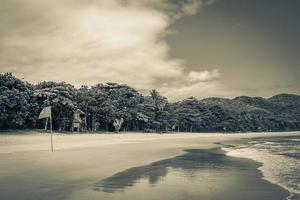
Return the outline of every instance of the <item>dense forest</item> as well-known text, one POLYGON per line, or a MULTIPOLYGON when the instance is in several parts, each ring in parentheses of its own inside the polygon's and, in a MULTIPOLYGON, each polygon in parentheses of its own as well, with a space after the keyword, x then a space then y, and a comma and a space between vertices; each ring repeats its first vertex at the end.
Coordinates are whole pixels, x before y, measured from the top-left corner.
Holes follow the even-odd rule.
POLYGON ((84 112, 83 131, 131 131, 160 132, 176 131, 185 132, 235 132, 258 131, 281 131, 300 130, 300 95, 280 94, 267 99, 260 97, 251 97, 243 96, 232 99, 218 98, 208 98, 200 100, 192 97, 176 102, 168 102, 167 98, 159 94, 158 90, 151 90, 148 96, 144 96, 133 88, 123 84, 112 83, 100 84, 91 87, 83 86, 77 89, 72 85, 62 82, 58 83, 54 82, 43 82, 36 84, 32 84, 19 79, 15 77, 10 73, 2 73, 0 76, 0 130, 15 129, 42 129, 45 125, 45 119, 38 119, 38 115, 45 106, 51 105, 52 109, 53 123, 53 129, 57 131, 70 131, 72 125, 74 114, 78 109, 84 112))

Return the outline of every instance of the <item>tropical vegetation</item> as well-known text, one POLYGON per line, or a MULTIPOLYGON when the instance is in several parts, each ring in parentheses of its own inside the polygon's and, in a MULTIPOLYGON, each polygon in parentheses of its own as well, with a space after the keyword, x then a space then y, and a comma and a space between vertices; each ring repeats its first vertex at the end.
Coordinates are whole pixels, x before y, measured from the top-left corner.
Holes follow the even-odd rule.
POLYGON ((57 131, 70 131, 71 129, 74 112, 78 109, 82 110, 85 114, 84 131, 130 131, 163 132, 177 131, 184 132, 235 132, 258 131, 281 131, 300 130, 300 96, 293 94, 280 94, 269 98, 241 96, 232 99, 220 98, 208 98, 200 100, 190 97, 178 102, 170 102, 155 89, 151 90, 147 96, 143 95, 133 88, 124 84, 112 83, 98 84, 92 87, 84 86, 76 88, 72 85, 63 82, 59 83, 53 82, 43 82, 36 84, 32 84, 17 78, 12 73, 2 73, 0 76, 0 129, 4 130, 9 129, 42 129, 45 123, 44 119, 38 119, 39 112, 47 105, 51 105, 53 118, 53 129, 57 131))

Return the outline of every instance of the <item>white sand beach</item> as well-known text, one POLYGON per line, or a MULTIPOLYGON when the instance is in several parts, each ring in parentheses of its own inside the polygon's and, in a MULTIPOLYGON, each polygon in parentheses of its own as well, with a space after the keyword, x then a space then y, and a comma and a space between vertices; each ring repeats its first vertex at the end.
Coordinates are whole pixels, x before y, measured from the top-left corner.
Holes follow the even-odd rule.
MULTIPOLYGON (((108 145, 127 144, 137 144, 153 142, 158 143, 165 141, 166 142, 171 142, 178 145, 181 144, 182 147, 190 147, 194 145, 198 148, 209 148, 215 146, 214 143, 244 138, 265 137, 295 136, 299 136, 300 132, 265 132, 261 133, 237 133, 233 134, 213 133, 174 133, 162 134, 140 133, 126 133, 114 134, 110 133, 94 134, 69 134, 53 133, 54 150, 63 150, 96 147, 100 147, 108 145)), ((49 151, 50 147, 50 133, 39 133, 32 131, 19 134, 0 134, 0 154, 5 153, 27 152, 38 151, 49 151)))
MULTIPOLYGON (((198 133, 153 134, 137 133, 105 134, 53 134, 54 147, 55 151, 50 152, 50 134, 41 134, 30 132, 27 134, 4 134, 0 135, 0 195, 1 199, 89 199, 88 197, 80 197, 81 191, 85 191, 93 184, 124 170, 134 167, 146 165, 157 161, 174 157, 183 154, 185 149, 210 149, 219 146, 215 143, 221 143, 234 140, 238 141, 244 138, 265 137, 281 137, 300 136, 300 132, 272 133, 246 133, 236 134, 198 133)), ((91 197, 90 199, 96 199, 100 197, 91 197)))

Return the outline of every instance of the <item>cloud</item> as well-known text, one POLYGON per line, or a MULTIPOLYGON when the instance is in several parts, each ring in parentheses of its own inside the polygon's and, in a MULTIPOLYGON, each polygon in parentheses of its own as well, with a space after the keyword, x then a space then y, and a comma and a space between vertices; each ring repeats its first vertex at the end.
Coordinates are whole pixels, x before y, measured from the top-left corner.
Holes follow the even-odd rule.
POLYGON ((169 86, 160 88, 160 92, 167 96, 170 101, 172 102, 181 100, 191 96, 195 97, 199 99, 210 97, 224 97, 228 98, 236 96, 240 93, 235 90, 233 90, 230 86, 225 84, 220 81, 215 81, 211 82, 197 82, 190 84, 185 84, 169 86))
POLYGON ((220 77, 220 74, 218 70, 216 69, 212 71, 207 71, 207 70, 199 72, 195 71, 191 71, 189 72, 187 77, 188 81, 195 82, 204 81, 208 81, 216 79, 220 77))
POLYGON ((182 11, 186 14, 191 15, 195 15, 197 12, 202 2, 203 1, 194 0, 190 0, 190 1, 182 6, 182 11))
POLYGON ((0 11, 0 22, 4 25, 0 27, 0 72, 10 71, 19 77, 32 82, 38 82, 46 80, 65 81, 78 86, 84 84, 91 85, 101 82, 119 82, 128 84, 142 91, 154 88, 160 89, 167 95, 167 89, 164 82, 158 80, 171 80, 167 84, 173 87, 175 83, 191 87, 184 84, 185 80, 194 84, 205 81, 212 81, 220 76, 219 71, 196 71, 186 72, 187 68, 182 60, 171 58, 169 54, 169 46, 164 40, 164 36, 168 33, 170 24, 184 15, 194 15, 198 9, 208 1, 195 0, 178 2, 174 1, 120 0, 88 0, 84 1, 78 0, 67 0, 63 1, 55 0, 50 1, 28 0, 2 0, 0 11))

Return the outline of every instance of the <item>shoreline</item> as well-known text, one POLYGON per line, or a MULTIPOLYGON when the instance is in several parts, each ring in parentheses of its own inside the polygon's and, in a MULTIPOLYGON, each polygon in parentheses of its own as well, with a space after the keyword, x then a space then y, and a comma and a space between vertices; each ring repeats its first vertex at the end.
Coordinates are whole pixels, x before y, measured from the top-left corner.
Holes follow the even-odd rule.
MULTIPOLYGON (((44 188, 51 188, 55 186, 58 195, 55 199, 74 199, 69 197, 70 194, 78 194, 77 190, 85 192, 91 190, 85 187, 94 183, 98 180, 104 179, 124 170, 167 159, 171 159, 177 156, 184 154, 186 149, 208 150, 221 146, 217 143, 223 143, 233 141, 244 141, 245 138, 266 137, 300 136, 300 132, 278 133, 273 134, 267 133, 235 134, 198 134, 193 133, 171 134, 128 133, 124 134, 98 134, 54 135, 54 144, 56 149, 54 153, 49 152, 49 138, 50 134, 36 135, 0 135, 0 177, 3 179, 0 182, 1 193, 0 197, 4 199, 23 199, 21 198, 7 198, 16 195, 27 197, 34 194, 35 199, 46 199, 44 194, 52 193, 54 188, 47 192, 44 188)), ((238 174, 243 182, 242 174, 238 174)))
MULTIPOLYGON (((282 172, 282 169, 273 169, 272 165, 282 164, 281 157, 280 153, 274 155, 270 153, 269 154, 264 154, 260 153, 262 155, 255 155, 259 154, 251 152, 256 148, 248 146, 254 144, 262 144, 257 142, 259 141, 264 143, 275 144, 277 144, 272 142, 278 140, 284 139, 285 140, 294 140, 294 137, 298 137, 295 139, 298 140, 299 134, 298 136, 282 137, 283 136, 278 137, 276 136, 267 138, 265 137, 260 137, 248 138, 243 141, 230 141, 223 144, 221 148, 224 152, 226 156, 238 158, 248 159, 260 164, 261 165, 257 168, 262 175, 262 179, 267 181, 270 183, 278 186, 289 192, 290 195, 285 199, 291 200, 300 198, 300 193, 294 188, 289 186, 284 182, 277 177, 272 173, 278 173, 282 172), (272 160, 268 159, 271 155, 272 160)), ((289 166, 284 165, 286 169, 289 166)), ((257 148, 255 151, 259 151, 257 148)))

